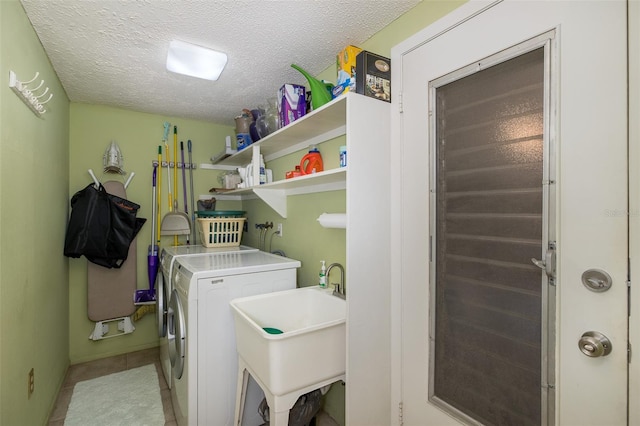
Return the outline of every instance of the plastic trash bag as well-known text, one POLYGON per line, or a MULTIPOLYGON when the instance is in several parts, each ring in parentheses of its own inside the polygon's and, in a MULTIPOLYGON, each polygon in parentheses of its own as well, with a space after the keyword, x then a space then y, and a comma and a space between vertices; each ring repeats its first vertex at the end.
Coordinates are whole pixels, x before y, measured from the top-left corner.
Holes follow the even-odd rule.
MULTIPOLYGON (((317 389, 301 396, 298 399, 289 412, 289 426, 308 426, 320 409, 320 404, 322 396, 321 390, 317 389)), ((264 398, 258 408, 259 413, 265 423, 263 425, 269 425, 269 407, 265 398, 264 398)))

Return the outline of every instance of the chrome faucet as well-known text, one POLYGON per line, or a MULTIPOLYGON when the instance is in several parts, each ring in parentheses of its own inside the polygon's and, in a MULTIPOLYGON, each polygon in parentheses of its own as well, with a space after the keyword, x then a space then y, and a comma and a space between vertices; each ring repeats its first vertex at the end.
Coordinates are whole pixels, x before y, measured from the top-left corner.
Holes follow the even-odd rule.
POLYGON ((332 284, 335 285, 333 295, 337 296, 343 299, 346 299, 344 284, 344 268, 341 264, 337 263, 333 263, 328 266, 325 274, 326 278, 328 284, 332 284), (330 283, 330 272, 334 267, 338 267, 340 270, 340 283, 330 283))

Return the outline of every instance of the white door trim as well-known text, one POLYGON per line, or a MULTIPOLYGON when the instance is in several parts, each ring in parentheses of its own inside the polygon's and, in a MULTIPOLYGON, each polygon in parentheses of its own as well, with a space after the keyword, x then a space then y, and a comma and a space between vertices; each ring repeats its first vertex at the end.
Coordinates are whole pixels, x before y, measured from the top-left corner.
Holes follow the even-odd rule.
MULTIPOLYGON (((629 180, 629 224, 630 240, 629 244, 631 279, 629 338, 632 350, 629 368, 629 401, 637 401, 640 397, 640 292, 639 286, 640 282, 640 0, 630 0, 628 4, 628 35, 629 91, 629 180)), ((629 416, 628 425, 640 424, 640 405, 632 403, 629 406, 629 416)))

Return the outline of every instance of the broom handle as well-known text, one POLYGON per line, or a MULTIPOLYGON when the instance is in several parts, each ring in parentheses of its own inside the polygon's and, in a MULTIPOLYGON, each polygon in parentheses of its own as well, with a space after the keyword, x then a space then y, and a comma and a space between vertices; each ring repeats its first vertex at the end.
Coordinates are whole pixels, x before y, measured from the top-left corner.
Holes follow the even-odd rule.
POLYGON ((174 164, 173 168, 174 184, 173 188, 176 193, 174 197, 174 205, 173 211, 178 211, 177 207, 179 194, 178 189, 178 171, 177 167, 178 153, 177 130, 177 126, 174 126, 174 152, 173 150, 174 158, 174 164))
MULTIPOLYGON (((196 220, 194 196, 193 173, 193 167, 189 167, 190 181, 190 191, 191 211, 192 237, 193 244, 195 244, 196 238, 196 220)), ((188 151, 189 162, 192 166, 193 163, 192 154, 192 143, 190 138, 187 143, 188 151)))
POLYGON ((182 140, 180 143, 180 147, 182 166, 181 171, 182 169, 182 176, 183 186, 182 184, 184 194, 183 194, 185 214, 188 216, 189 211, 188 206, 188 196, 186 178, 185 163, 184 148, 184 144, 182 140))
MULTIPOLYGON (((177 177, 178 179, 177 162, 177 126, 174 126, 174 168, 173 166, 174 174, 174 189, 176 193, 174 199, 173 211, 176 212, 178 211, 178 182, 177 177)), ((176 234, 174 237, 174 246, 178 246, 178 237, 176 234)))
POLYGON ((170 167, 170 163, 169 146, 167 142, 165 142, 166 157, 167 169, 167 180, 168 192, 169 212, 171 212, 173 207, 172 199, 171 182, 170 167))

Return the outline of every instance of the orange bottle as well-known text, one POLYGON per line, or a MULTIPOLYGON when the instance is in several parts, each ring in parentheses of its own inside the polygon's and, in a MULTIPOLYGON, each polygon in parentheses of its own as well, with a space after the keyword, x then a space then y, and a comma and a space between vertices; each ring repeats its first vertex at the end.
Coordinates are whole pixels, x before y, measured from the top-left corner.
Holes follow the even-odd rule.
POLYGON ((320 153, 315 146, 312 146, 308 154, 304 155, 300 163, 300 168, 302 175, 304 175, 323 171, 323 163, 322 158, 320 153))
POLYGON ((295 170, 286 172, 285 177, 287 179, 289 179, 301 176, 302 175, 301 170, 299 165, 295 165, 295 170))

